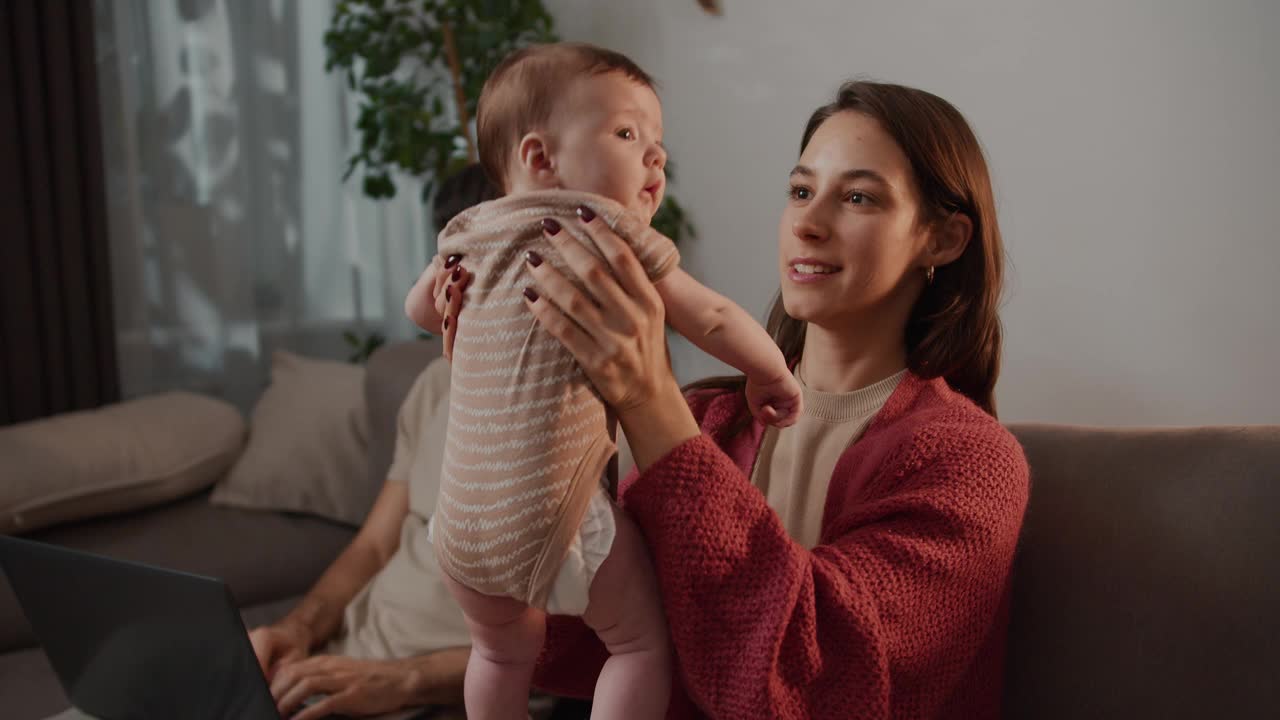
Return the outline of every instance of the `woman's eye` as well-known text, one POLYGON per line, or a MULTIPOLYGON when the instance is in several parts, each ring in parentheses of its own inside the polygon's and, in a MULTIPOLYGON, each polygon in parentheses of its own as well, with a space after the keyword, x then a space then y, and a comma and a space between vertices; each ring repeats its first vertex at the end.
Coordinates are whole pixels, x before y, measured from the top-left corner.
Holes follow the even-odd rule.
POLYGON ((624 128, 617 131, 616 135, 621 138, 625 140, 631 140, 635 139, 635 135, 633 131, 629 128, 624 128))
POLYGON ((811 199, 812 195, 811 191, 807 187, 793 185, 789 187, 788 195, 791 199, 800 200, 806 200, 811 199))
POLYGON ((849 194, 846 198, 851 204, 860 205, 866 204, 869 202, 869 198, 862 192, 854 191, 849 194))

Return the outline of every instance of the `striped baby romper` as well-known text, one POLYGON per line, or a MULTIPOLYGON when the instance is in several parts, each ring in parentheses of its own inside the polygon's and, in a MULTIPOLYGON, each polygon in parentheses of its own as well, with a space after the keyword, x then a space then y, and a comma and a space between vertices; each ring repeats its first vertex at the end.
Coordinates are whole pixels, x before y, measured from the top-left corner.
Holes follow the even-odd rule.
POLYGON ((459 318, 453 356, 450 411, 438 502, 431 529, 439 565, 458 582, 484 594, 514 598, 535 607, 545 607, 547 594, 615 448, 607 432, 605 407, 568 351, 540 326, 523 302, 523 289, 534 284, 525 262, 525 251, 533 250, 581 287, 581 283, 542 232, 541 219, 558 218, 565 232, 599 257, 599 251, 582 229, 574 211, 587 204, 632 247, 649 277, 656 281, 678 265, 679 254, 673 243, 615 202, 597 195, 560 190, 516 194, 478 205, 455 217, 439 235, 440 255, 463 254, 466 267, 475 274, 459 318))

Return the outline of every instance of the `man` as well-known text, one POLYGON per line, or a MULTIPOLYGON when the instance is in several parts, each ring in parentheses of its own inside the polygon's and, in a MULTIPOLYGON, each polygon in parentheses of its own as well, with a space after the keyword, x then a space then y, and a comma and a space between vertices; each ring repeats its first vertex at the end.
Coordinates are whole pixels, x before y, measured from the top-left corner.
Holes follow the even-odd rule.
MULTIPOLYGON (((400 408, 393 461, 385 484, 359 532, 298 605, 279 622, 250 631, 250 638, 282 715, 289 718, 310 696, 326 696, 292 716, 296 720, 311 720, 331 714, 372 715, 407 707, 462 704, 464 675, 469 653, 469 635, 462 615, 443 585, 425 527, 435 504, 447 417, 448 364, 436 361, 419 376, 400 408)), ((433 222, 442 229, 457 212, 496 195, 477 164, 443 182, 436 198, 433 222)))

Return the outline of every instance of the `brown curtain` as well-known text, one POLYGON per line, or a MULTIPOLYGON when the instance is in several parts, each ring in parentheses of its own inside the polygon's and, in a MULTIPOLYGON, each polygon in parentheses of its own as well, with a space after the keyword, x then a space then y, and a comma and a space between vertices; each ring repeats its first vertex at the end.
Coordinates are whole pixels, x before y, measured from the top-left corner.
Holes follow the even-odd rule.
POLYGON ((96 406, 119 398, 112 313, 97 83, 93 42, 93 6, 91 0, 0 0, 0 425, 96 406))

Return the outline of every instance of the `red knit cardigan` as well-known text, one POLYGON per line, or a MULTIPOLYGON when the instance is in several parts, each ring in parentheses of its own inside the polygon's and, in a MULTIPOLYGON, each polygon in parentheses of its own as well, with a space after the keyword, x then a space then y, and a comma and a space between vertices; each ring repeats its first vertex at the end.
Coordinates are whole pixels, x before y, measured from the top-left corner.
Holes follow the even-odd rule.
MULTIPOLYGON (((1003 426, 939 379, 924 380, 908 372, 860 439, 842 454, 830 480, 818 546, 810 550, 792 540, 762 494, 749 481, 764 429, 758 423, 734 439, 722 435, 745 408, 738 393, 703 392, 690 398, 690 405, 705 434, 680 445, 623 487, 621 503, 640 526, 654 559, 678 663, 669 718, 988 718, 999 717, 1011 566, 1028 495, 1029 471, 1020 445, 1003 426)), ((581 619, 552 616, 534 684, 552 693, 589 698, 607 653, 581 619)))

